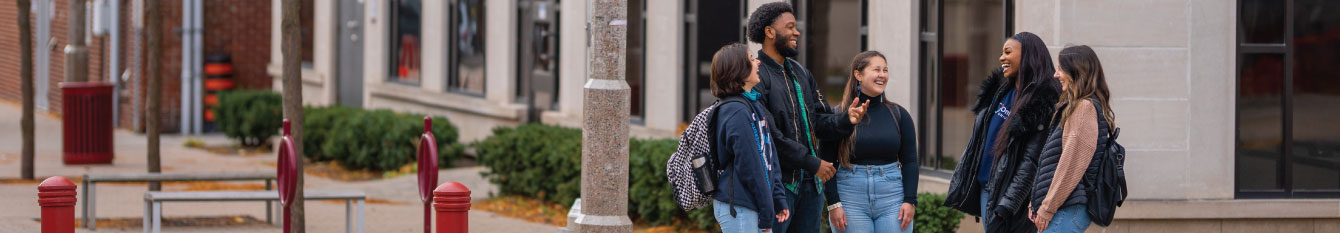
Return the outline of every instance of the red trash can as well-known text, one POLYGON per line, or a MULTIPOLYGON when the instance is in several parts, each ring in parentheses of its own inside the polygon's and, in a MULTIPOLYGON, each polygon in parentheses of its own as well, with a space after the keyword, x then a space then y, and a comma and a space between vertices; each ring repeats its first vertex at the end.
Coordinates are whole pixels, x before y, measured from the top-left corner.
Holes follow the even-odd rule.
POLYGON ((58 84, 62 91, 63 99, 62 111, 63 159, 64 164, 110 164, 113 159, 113 142, 112 133, 113 127, 112 116, 112 84, 104 82, 67 82, 58 84))

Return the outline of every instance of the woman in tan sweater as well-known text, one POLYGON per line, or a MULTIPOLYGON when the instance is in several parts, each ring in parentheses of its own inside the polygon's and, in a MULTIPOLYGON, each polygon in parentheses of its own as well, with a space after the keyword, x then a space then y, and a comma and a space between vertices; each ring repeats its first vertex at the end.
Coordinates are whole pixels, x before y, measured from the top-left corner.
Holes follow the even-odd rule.
POLYGON ((1058 55, 1058 69, 1053 76, 1061 82, 1063 89, 1051 125, 1051 131, 1041 152, 1038 156, 1038 170, 1031 198, 1031 218, 1040 232, 1084 232, 1090 224, 1086 203, 1085 187, 1088 183, 1086 174, 1093 173, 1097 169, 1090 165, 1098 148, 1102 148, 1111 129, 1115 129, 1115 120, 1108 103, 1110 96, 1102 68, 1096 53, 1086 45, 1065 47, 1058 55))

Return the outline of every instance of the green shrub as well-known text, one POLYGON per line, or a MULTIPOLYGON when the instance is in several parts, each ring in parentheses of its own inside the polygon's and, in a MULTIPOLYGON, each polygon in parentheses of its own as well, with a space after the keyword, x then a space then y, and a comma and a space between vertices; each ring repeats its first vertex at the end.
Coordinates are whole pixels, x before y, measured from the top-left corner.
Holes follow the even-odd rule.
POLYGON ((239 141, 241 145, 249 147, 256 147, 264 144, 269 138, 278 134, 282 124, 282 96, 278 93, 266 90, 240 90, 224 92, 219 95, 219 104, 216 108, 218 115, 216 119, 219 126, 228 137, 239 141))
POLYGON ((941 233, 956 232, 960 221, 965 215, 961 212, 943 205, 946 195, 923 192, 918 194, 915 216, 915 232, 920 233, 941 233))
MULTIPOLYGON (((476 143, 474 147, 482 165, 489 167, 490 171, 485 173, 492 183, 498 184, 502 194, 528 196, 568 206, 580 195, 581 142, 582 130, 536 124, 528 124, 513 128, 495 128, 492 136, 476 143)), ((700 229, 713 229, 716 223, 709 207, 688 212, 680 210, 676 204, 669 184, 665 175, 665 168, 668 158, 677 148, 677 140, 669 139, 651 140, 631 139, 629 143, 629 197, 630 219, 653 226, 669 225, 679 221, 695 223, 694 227, 700 229)))
MULTIPOLYGON (((320 153, 315 155, 316 149, 309 149, 306 156, 318 161, 337 160, 347 167, 383 171, 397 169, 416 160, 417 144, 423 131, 423 115, 394 113, 388 110, 343 110, 333 108, 315 111, 312 124, 305 124, 313 127, 312 131, 318 132, 314 136, 303 139, 312 143, 320 142, 320 153), (329 128, 320 128, 328 124, 329 128)), ((432 130, 439 149, 439 166, 449 167, 452 161, 460 157, 464 148, 456 142, 458 135, 456 130, 446 118, 435 117, 432 130)))
POLYGON ((336 129, 335 124, 336 120, 345 118, 362 111, 361 109, 352 108, 341 106, 317 107, 306 106, 304 109, 303 134, 303 145, 305 157, 313 161, 326 161, 337 160, 340 154, 332 154, 322 153, 322 146, 330 137, 331 132, 336 129))
POLYGON ((535 124, 528 124, 513 128, 494 128, 492 136, 476 143, 474 147, 480 163, 491 169, 486 175, 494 183, 499 185, 499 191, 504 194, 513 194, 534 197, 568 206, 580 195, 581 139, 581 130, 535 124))

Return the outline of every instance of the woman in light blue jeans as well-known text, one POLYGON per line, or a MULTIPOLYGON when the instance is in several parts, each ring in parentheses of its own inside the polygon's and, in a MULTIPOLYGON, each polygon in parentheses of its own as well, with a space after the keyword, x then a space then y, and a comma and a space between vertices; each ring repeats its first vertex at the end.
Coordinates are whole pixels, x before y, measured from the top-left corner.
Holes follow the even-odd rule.
POLYGON ((828 142, 832 152, 824 155, 824 159, 840 165, 833 181, 825 182, 824 192, 827 200, 830 224, 836 232, 913 232, 918 168, 914 124, 906 109, 884 98, 884 92, 888 79, 888 67, 883 55, 874 51, 866 51, 855 56, 850 69, 851 75, 845 88, 842 106, 858 103, 868 106, 866 114, 855 126, 853 132, 849 137, 828 142))

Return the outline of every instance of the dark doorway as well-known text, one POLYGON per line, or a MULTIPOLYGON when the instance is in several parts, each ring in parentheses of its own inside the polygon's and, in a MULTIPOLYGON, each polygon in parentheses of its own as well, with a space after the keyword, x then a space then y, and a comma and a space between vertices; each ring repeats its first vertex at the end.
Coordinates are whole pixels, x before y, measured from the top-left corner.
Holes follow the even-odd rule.
POLYGON ((688 122, 700 111, 708 106, 715 100, 710 91, 710 64, 713 54, 723 46, 733 43, 746 43, 743 22, 746 16, 745 9, 745 1, 713 0, 686 0, 685 35, 685 83, 684 94, 685 98, 682 122, 688 122))

